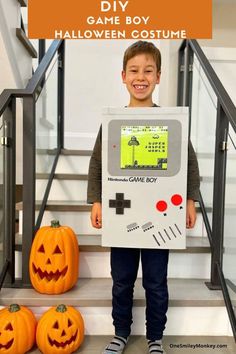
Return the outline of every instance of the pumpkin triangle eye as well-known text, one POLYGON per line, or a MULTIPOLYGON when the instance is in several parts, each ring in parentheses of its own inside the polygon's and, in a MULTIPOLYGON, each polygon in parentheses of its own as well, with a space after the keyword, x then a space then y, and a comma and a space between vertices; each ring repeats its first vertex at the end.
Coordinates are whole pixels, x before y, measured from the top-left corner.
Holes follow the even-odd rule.
POLYGON ((53 326, 54 329, 59 329, 59 326, 58 321, 56 321, 53 326))
POLYGON ((43 244, 39 247, 38 252, 45 253, 45 250, 43 244))
POLYGON ((56 246, 55 250, 54 250, 53 254, 61 254, 62 253, 59 247, 60 246, 56 246))
POLYGON ((72 326, 72 322, 69 318, 68 321, 68 327, 72 326))
POLYGON ((7 327, 6 325, 5 330, 8 330, 13 331, 13 328, 10 322, 8 325, 7 323, 7 327))

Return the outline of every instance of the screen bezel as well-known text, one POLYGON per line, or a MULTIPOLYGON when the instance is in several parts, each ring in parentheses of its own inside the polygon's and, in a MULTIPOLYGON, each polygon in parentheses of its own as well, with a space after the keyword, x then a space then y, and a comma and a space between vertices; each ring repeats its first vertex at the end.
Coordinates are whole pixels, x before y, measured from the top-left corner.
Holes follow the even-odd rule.
POLYGON ((108 171, 111 176, 154 176, 165 177, 172 176, 176 175, 179 171, 181 166, 181 155, 182 133, 182 127, 180 122, 176 120, 172 119, 133 119, 111 120, 108 124, 108 140, 107 144, 108 152, 108 171), (168 167, 166 170, 150 169, 124 169, 120 168, 120 158, 121 150, 120 152, 121 134, 121 126, 168 126, 168 167))

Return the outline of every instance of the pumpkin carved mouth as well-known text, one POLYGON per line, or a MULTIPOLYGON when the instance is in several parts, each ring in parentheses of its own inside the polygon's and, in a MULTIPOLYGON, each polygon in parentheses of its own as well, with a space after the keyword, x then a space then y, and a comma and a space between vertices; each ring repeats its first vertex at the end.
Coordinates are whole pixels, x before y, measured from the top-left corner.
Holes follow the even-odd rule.
POLYGON ((11 339, 8 343, 4 345, 0 343, 0 351, 2 349, 6 349, 6 350, 10 348, 12 345, 14 341, 14 337, 13 339, 11 339))
POLYGON ((48 282, 49 281, 53 280, 56 281, 60 278, 58 277, 64 277, 66 275, 68 268, 68 266, 65 266, 62 271, 57 270, 56 272, 50 271, 51 272, 43 271, 42 271, 40 267, 37 268, 33 262, 33 270, 36 275, 37 273, 41 280, 46 278, 48 282))
POLYGON ((76 332, 70 339, 65 341, 66 342, 59 342, 54 339, 53 341, 49 336, 48 334, 48 339, 51 346, 55 345, 58 348, 63 348, 68 345, 69 345, 76 340, 77 335, 78 331, 77 329, 76 332))

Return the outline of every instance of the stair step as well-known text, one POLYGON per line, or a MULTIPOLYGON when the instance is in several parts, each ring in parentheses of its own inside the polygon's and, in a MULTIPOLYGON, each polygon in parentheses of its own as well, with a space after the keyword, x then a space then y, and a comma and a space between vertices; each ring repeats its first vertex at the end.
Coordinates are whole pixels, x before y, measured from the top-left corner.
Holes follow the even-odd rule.
POLYGON ((91 156, 92 154, 92 150, 78 150, 66 149, 62 149, 61 151, 61 155, 72 156, 91 156))
MULTIPOLYGON (((200 179, 200 181, 205 183, 209 183, 213 184, 214 182, 214 177, 208 176, 201 176, 200 179)), ((235 184, 236 182, 236 177, 226 177, 226 184, 235 184)))
MULTIPOLYGON (((59 303, 63 303, 67 305, 83 307, 111 307, 111 296, 112 280, 109 278, 85 278, 83 279, 79 279, 77 285, 72 289, 64 294, 52 295, 39 294, 33 289, 24 289, 2 288, 1 292, 0 305, 5 306, 9 305, 14 302, 16 302, 22 305, 35 307, 54 306, 59 303)), ((169 307, 221 307, 225 306, 221 291, 211 291, 206 287, 204 279, 175 279, 171 278, 168 280, 169 288, 169 307)), ((136 282, 134 293, 134 306, 139 307, 145 307, 145 300, 144 291, 142 287, 142 281, 139 277, 136 282)))
MULTIPOLYGON (((88 175, 86 174, 81 174, 59 173, 55 173, 54 175, 54 179, 59 180, 88 180, 88 175)), ((50 174, 46 173, 37 173, 36 176, 37 179, 44 179, 48 180, 50 176, 50 174)))
MULTIPOLYGON (((86 201, 48 201, 46 208, 46 210, 57 211, 66 211, 64 212, 77 211, 84 212, 91 211, 91 205, 86 203, 86 201)), ((22 210, 23 208, 23 202, 20 202, 16 204, 16 210, 22 210)), ((37 201, 36 202, 36 210, 39 210, 41 205, 41 202, 37 201)))
POLYGON ((38 58, 38 54, 37 51, 32 44, 30 40, 27 36, 25 32, 22 28, 16 28, 15 30, 16 36, 25 48, 30 56, 33 58, 38 58))
MULTIPOLYGON (((214 159, 215 154, 213 153, 201 152, 197 152, 196 154, 198 159, 212 159, 210 160, 214 159)), ((228 152, 227 154, 227 158, 231 159, 233 159, 231 160, 236 159, 236 156, 234 152, 228 152)))
MULTIPOLYGON (((77 236, 79 247, 80 252, 109 252, 111 247, 101 247, 101 234, 81 234, 77 236)), ((171 253, 210 253, 211 251, 208 239, 207 237, 187 236, 186 240, 187 248, 183 249, 170 250, 171 253)), ((16 238, 15 242, 17 251, 21 251, 22 239, 22 235, 16 233, 16 238)))
MULTIPOLYGON (((173 354, 180 354, 181 352, 180 348, 184 348, 182 350, 187 353, 190 351, 196 352, 198 354, 206 354, 206 352, 215 351, 221 346, 221 349, 219 349, 219 354, 231 354, 235 353, 235 343, 233 337, 229 336, 172 336, 168 335, 163 337, 163 344, 164 348, 168 353, 173 354), (200 346, 197 349, 189 346, 196 346, 197 343, 200 346), (211 347, 209 349, 209 345, 215 345, 215 348, 211 347), (189 349, 187 352, 187 347, 189 349), (182 346, 186 346, 185 348, 182 346)), ((105 347, 110 341, 112 337, 103 335, 86 335, 82 344, 78 351, 74 353, 87 354, 95 354, 102 353, 102 351, 105 347)), ((128 344, 125 351, 126 354, 142 354, 147 352, 147 344, 145 336, 140 335, 138 336, 130 336, 128 344)), ((38 349, 34 349, 29 352, 29 354, 37 354, 41 353, 38 349)))

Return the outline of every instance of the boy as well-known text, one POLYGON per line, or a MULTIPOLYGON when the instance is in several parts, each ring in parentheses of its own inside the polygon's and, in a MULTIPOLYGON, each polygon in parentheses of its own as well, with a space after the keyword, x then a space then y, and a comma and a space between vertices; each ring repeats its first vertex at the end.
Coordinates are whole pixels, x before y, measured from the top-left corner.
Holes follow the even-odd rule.
MULTIPOLYGON (((103 354, 119 354, 123 353, 131 331, 132 317, 132 313, 133 291, 138 269, 140 257, 142 263, 143 281, 146 297, 146 335, 149 353, 164 353, 162 342, 163 333, 167 319, 166 314, 168 306, 167 270, 169 250, 161 249, 141 249, 119 248, 111 247, 111 273, 113 281, 112 296, 112 310, 113 324, 115 328, 115 336, 104 350, 103 354)), ((161 55, 158 49, 151 42, 139 41, 127 48, 124 55, 123 64, 122 79, 130 95, 130 101, 128 107, 157 107, 151 98, 156 85, 160 83, 161 67, 161 55)), ((102 227, 101 198, 101 128, 100 128, 91 159, 89 169, 88 192, 88 202, 93 204, 91 215, 91 220, 92 226, 98 229, 102 227)), ((194 201, 198 199, 199 183, 199 174, 197 160, 191 143, 189 142, 187 196, 187 204, 186 227, 191 228, 195 226, 196 216, 195 205, 194 201)))

